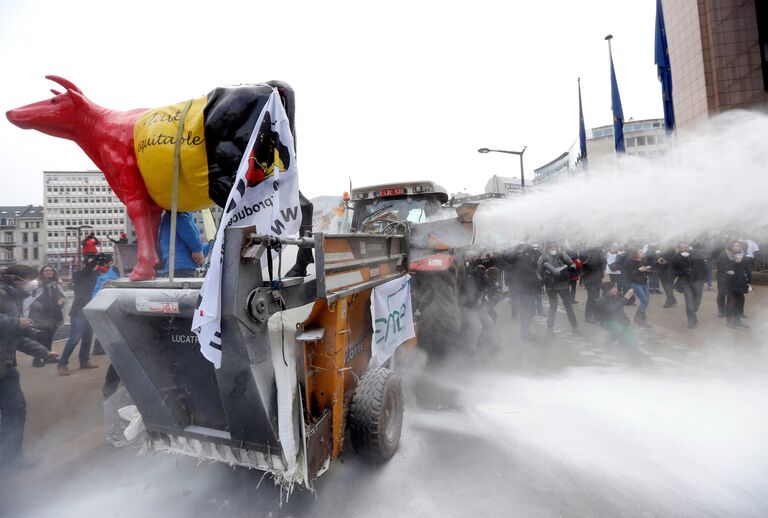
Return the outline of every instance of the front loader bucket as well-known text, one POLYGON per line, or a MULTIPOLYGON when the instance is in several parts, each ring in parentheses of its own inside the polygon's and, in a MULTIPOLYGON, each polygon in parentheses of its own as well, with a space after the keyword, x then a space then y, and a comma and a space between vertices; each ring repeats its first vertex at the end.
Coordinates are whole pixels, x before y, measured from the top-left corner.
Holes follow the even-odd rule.
POLYGON ((404 274, 407 267, 407 245, 403 236, 323 236, 290 240, 257 236, 249 229, 226 229, 222 283, 221 332, 221 366, 218 370, 202 356, 197 338, 190 328, 203 280, 112 281, 86 306, 85 313, 140 414, 153 448, 265 470, 294 482, 311 480, 341 450, 346 412, 344 408, 355 382, 350 365, 361 375, 370 356, 370 308, 366 306, 371 288, 404 274), (277 249, 287 244, 314 249, 318 275, 304 278, 266 279, 261 258, 268 246, 277 249))
MULTIPOLYGON (((270 338, 266 322, 256 321, 246 313, 247 299, 253 287, 262 285, 260 262, 240 262, 241 231, 237 230, 227 242, 221 289, 228 295, 222 299, 221 340, 226 346, 226 354, 222 354, 221 368, 217 369, 201 355, 197 337, 190 329, 202 279, 182 279, 171 284, 166 280, 133 282, 119 279, 101 290, 85 309, 86 315, 140 413, 150 438, 156 446, 203 458, 209 458, 271 471, 284 469, 278 428, 277 391, 270 338)), ((315 302, 314 285, 308 281, 306 288, 297 290, 292 302, 294 307, 315 302)))

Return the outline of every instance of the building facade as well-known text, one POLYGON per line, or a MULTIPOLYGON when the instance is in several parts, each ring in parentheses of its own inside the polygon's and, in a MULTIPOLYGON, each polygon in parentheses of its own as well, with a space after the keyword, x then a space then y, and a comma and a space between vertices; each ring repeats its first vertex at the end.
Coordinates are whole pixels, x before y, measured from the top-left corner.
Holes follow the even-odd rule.
POLYGON ((522 195, 522 187, 520 178, 514 177, 506 177, 494 175, 486 183, 484 191, 486 193, 497 193, 502 195, 506 198, 515 198, 522 195))
POLYGON ((716 113, 733 109, 748 109, 768 113, 768 4, 763 0, 662 0, 672 74, 674 107, 677 128, 682 129, 694 127, 716 113))
POLYGON ((46 247, 46 236, 42 206, 26 205, 28 206, 8 206, 0 207, 0 265, 23 264, 39 269, 46 261, 45 253, 46 247))
MULTIPOLYGON (((624 124, 625 151, 627 156, 653 157, 662 155, 669 149, 671 142, 666 132, 663 119, 630 120, 624 124)), ((593 128, 587 132, 587 145, 588 167, 599 169, 601 166, 615 164, 617 156, 614 145, 614 130, 612 124, 593 128)))
MULTIPOLYGON (((551 185, 574 177, 586 171, 592 171, 609 170, 615 168, 618 157, 615 151, 614 142, 614 130, 612 125, 605 125, 588 130, 586 142, 587 146, 587 166, 579 161, 579 150, 578 141, 573 144, 570 149, 546 164, 534 170, 534 177, 533 184, 537 187, 551 185)), ((627 156, 650 157, 659 156, 667 152, 671 144, 670 138, 666 133, 663 119, 649 119, 637 121, 631 120, 624 124, 625 151, 627 156)))
POLYGON ((113 253, 113 244, 109 238, 117 240, 121 232, 125 232, 127 228, 127 220, 126 209, 111 189, 102 173, 98 171, 44 171, 45 202, 44 207, 47 262, 52 263, 63 277, 71 277, 72 270, 82 263, 81 242, 91 231, 100 242, 99 251, 106 253, 113 253))
POLYGON ((570 162, 569 152, 565 152, 550 162, 534 170, 534 177, 533 181, 534 185, 539 186, 548 185, 562 181, 568 178, 571 171, 569 166, 570 162))

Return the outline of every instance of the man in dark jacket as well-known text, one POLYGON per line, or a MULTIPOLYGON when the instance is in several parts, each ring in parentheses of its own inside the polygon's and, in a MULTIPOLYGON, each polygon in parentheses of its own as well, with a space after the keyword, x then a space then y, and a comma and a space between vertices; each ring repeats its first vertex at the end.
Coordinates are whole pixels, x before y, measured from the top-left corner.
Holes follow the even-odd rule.
POLYGON ((536 295, 541 293, 541 282, 537 274, 537 265, 538 255, 531 245, 522 244, 504 253, 503 262, 505 274, 510 290, 510 297, 514 302, 520 324, 520 334, 522 339, 528 341, 534 341, 537 337, 530 332, 530 327, 536 311, 536 295))
POLYGON ((682 242, 678 244, 678 250, 671 263, 671 268, 674 278, 674 289, 684 295, 688 327, 693 328, 698 325, 697 312, 701 303, 703 289, 706 273, 704 258, 698 254, 694 254, 688 243, 682 242))
POLYGON ((32 332, 30 319, 21 316, 23 311, 23 301, 35 287, 32 281, 38 276, 36 270, 30 267, 21 265, 11 265, 0 277, 0 470, 7 471, 24 467, 27 462, 22 455, 23 434, 26 416, 26 404, 20 383, 20 376, 16 366, 16 350, 21 351, 35 358, 55 359, 59 356, 27 336, 32 332))
POLYGON ((486 348, 492 349, 496 347, 494 324, 488 305, 488 292, 495 287, 497 281, 488 275, 488 270, 481 264, 479 259, 473 259, 468 262, 466 276, 460 287, 458 300, 463 316, 463 329, 465 341, 468 348, 473 351, 478 350, 482 344, 486 344, 486 348))
POLYGON ((676 251, 674 247, 670 246, 662 251, 657 251, 655 262, 652 267, 657 274, 665 295, 665 302, 662 307, 667 308, 671 307, 677 304, 677 300, 674 294, 674 275, 671 266, 672 261, 676 255, 676 251))
POLYGON ((83 309, 91 300, 98 275, 96 271, 99 266, 99 258, 93 258, 87 261, 83 269, 75 273, 73 277, 74 291, 74 299, 70 311, 70 335, 65 345, 58 364, 58 373, 62 376, 69 376, 68 361, 70 356, 79 342, 80 343, 79 360, 81 369, 90 369, 99 367, 90 363, 90 355, 93 332, 84 314, 83 309))
POLYGON ((582 268, 582 282, 587 292, 587 298, 585 308, 585 322, 594 323, 597 321, 594 315, 594 305, 600 295, 604 273, 607 266, 605 255, 600 247, 591 247, 585 256, 581 258, 582 268))
POLYGON ((639 300, 640 303, 634 316, 635 323, 640 327, 647 328, 652 327, 647 323, 646 311, 649 301, 649 295, 648 276, 650 275, 652 268, 647 259, 639 249, 631 249, 627 258, 624 262, 623 267, 624 275, 627 283, 639 300))
POLYGON ((564 306, 573 333, 578 333, 578 325, 573 308, 568 268, 575 269, 575 265, 573 261, 565 252, 561 251, 558 245, 552 242, 546 248, 544 252, 538 260, 537 272, 544 285, 549 302, 549 308, 547 324, 548 335, 553 335, 559 296, 564 306))
POLYGON ((742 245, 739 241, 733 241, 721 254, 718 259, 718 291, 721 291, 725 298, 724 311, 727 318, 727 324, 728 328, 749 327, 741 322, 743 312, 745 294, 749 292, 748 273, 748 267, 742 245))

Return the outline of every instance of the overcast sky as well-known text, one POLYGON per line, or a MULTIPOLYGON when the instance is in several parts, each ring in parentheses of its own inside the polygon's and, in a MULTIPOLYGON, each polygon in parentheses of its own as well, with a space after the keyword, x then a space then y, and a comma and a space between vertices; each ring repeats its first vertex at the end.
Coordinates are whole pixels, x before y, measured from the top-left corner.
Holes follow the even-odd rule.
MULTIPOLYGON (((520 165, 515 155, 477 154, 478 147, 518 150, 527 145, 524 164, 529 182, 534 170, 566 150, 578 136, 577 77, 581 76, 585 121, 588 128, 611 123, 607 33, 613 33, 613 52, 626 120, 662 116, 660 89, 653 60, 655 2, 651 0, 415 2, 218 1, 214 2, 42 0, 0 0, 0 61, 3 67, 0 100, 2 111, 51 97, 45 74, 58 74, 74 82, 93 102, 112 109, 153 108, 204 95, 216 86, 280 79, 293 85, 297 98, 297 150, 301 189, 309 196, 342 194, 351 176, 354 186, 406 179, 433 179, 452 191, 482 192, 487 179, 495 174, 517 177, 520 165)), ((96 168, 74 143, 16 128, 4 118, 0 122, 0 205, 42 204, 42 171, 96 168)))

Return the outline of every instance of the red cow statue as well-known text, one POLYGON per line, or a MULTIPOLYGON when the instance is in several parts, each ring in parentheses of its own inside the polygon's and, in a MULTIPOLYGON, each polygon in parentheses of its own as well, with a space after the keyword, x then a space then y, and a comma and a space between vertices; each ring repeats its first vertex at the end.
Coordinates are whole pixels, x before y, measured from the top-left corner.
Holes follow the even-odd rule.
MULTIPOLYGON (((45 76, 65 88, 64 94, 53 89, 53 98, 8 111, 6 115, 10 122, 24 129, 31 129, 76 142, 100 169, 117 197, 124 203, 136 229, 139 259, 130 276, 131 281, 155 278, 157 234, 162 210, 170 210, 173 154, 177 131, 172 126, 179 123, 184 103, 156 109, 110 110, 97 105, 86 98, 80 89, 71 82, 58 76, 45 76)), ((285 83, 269 82, 264 84, 216 88, 205 97, 190 101, 191 105, 187 118, 181 121, 184 125, 177 203, 179 211, 194 211, 217 204, 223 206, 226 202, 244 150, 261 110, 273 89, 277 88, 293 127, 293 91, 285 83)), ((250 157, 254 171, 259 172, 259 157, 250 157)), ((258 180, 259 174, 248 176, 258 180)), ((311 205, 308 215, 311 222, 311 205)))

